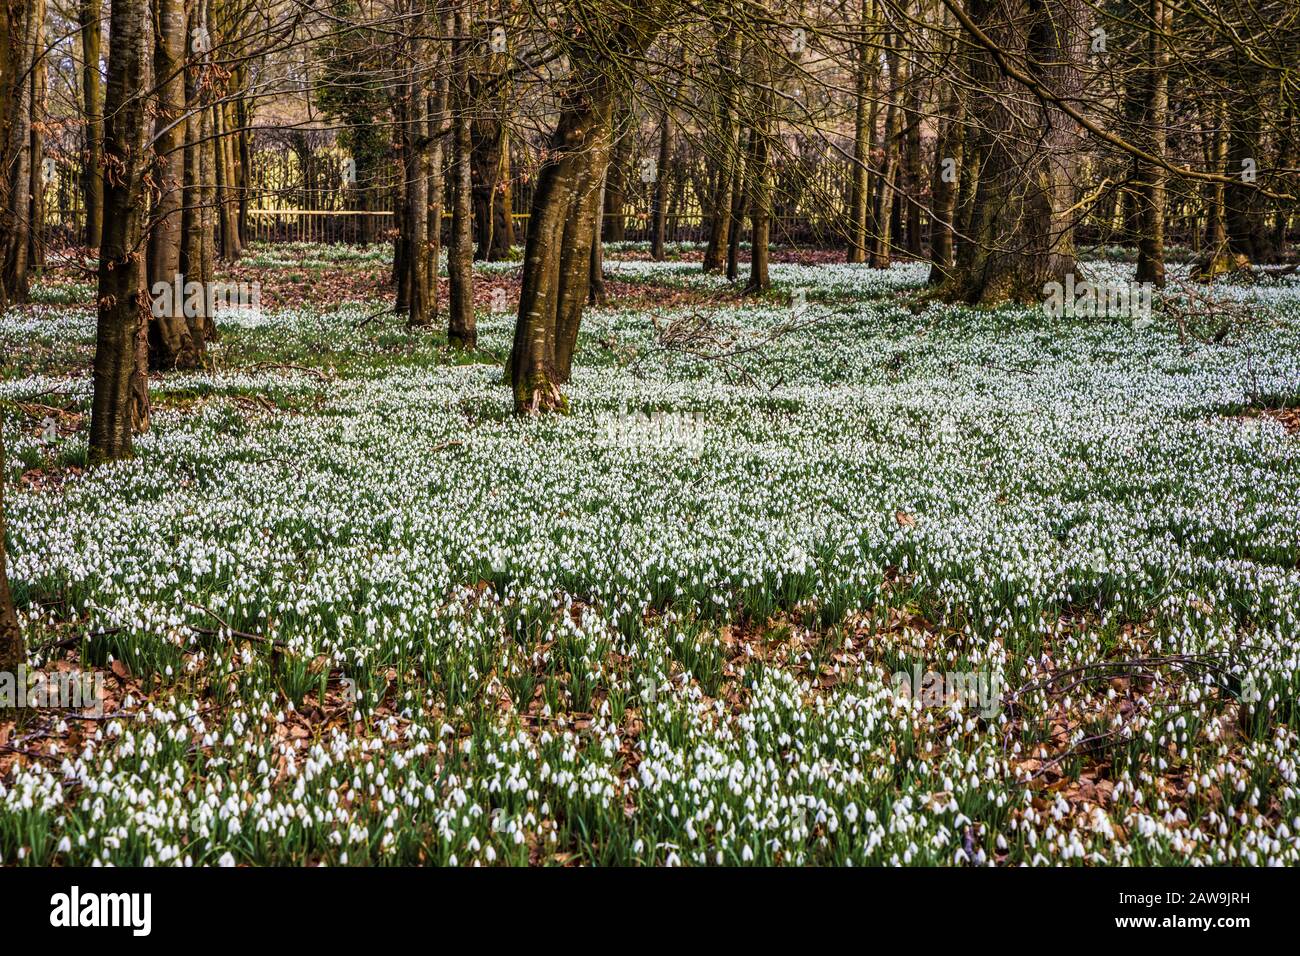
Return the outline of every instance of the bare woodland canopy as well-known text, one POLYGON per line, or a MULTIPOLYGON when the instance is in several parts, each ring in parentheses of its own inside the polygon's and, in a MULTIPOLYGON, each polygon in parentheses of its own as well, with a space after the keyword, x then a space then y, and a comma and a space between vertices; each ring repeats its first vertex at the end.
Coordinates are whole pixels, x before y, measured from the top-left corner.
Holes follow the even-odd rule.
POLYGON ((1072 270, 1076 240, 1133 242, 1140 246, 1139 279, 1162 284, 1164 248, 1173 239, 1196 247, 1205 276, 1279 256, 1295 206, 1300 8, 1289 0, 905 0, 821 3, 420 0, 297 2, 290 0, 8 0, 0 28, 0 304, 23 301, 33 267, 59 250, 41 212, 52 144, 75 144, 80 217, 61 238, 98 251, 99 313, 92 454, 98 461, 130 454, 131 436, 148 425, 147 371, 198 366, 216 329, 205 314, 150 314, 148 289, 175 276, 209 283, 218 262, 239 258, 250 227, 250 153, 269 135, 327 129, 335 136, 362 209, 383 192, 394 210, 383 236, 371 225, 363 238, 394 240, 393 311, 467 349, 476 347, 471 260, 504 256, 522 236, 526 266, 507 378, 521 413, 562 407, 583 306, 601 294, 599 237, 621 239, 629 215, 648 219, 655 251, 662 254, 670 183, 690 184, 708 241, 704 264, 763 292, 775 213, 792 202, 789 169, 812 150, 847 169, 843 190, 818 199, 845 258, 879 268, 902 255, 931 261, 934 296, 980 304, 1039 298, 1044 284, 1072 270), (528 215, 515 216, 510 195, 528 179, 528 215), (445 246, 446 283, 438 285, 438 261, 445 246))

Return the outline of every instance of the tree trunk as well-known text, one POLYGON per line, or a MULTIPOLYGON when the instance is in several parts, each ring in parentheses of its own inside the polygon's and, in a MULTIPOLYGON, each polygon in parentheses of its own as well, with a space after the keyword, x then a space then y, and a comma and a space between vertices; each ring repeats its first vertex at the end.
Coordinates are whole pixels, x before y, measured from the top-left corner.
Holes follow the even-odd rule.
POLYGON ((773 195, 770 132, 772 106, 770 88, 758 91, 756 115, 750 134, 749 172, 750 192, 751 248, 750 275, 744 294, 750 295, 763 293, 770 288, 769 264, 770 252, 770 237, 773 195))
MULTIPOLYGON (((205 273, 204 247, 203 166, 208 110, 201 105, 205 94, 199 87, 197 72, 205 69, 204 58, 200 56, 194 63, 194 69, 184 69, 186 114, 183 126, 184 143, 180 251, 180 273, 189 281, 205 284, 213 280, 210 272, 205 273)), ((190 342, 196 354, 196 363, 201 364, 208 338, 205 322, 206 304, 198 314, 184 316, 190 342)), ((190 35, 204 23, 204 6, 200 3, 192 5, 188 17, 186 36, 190 35)))
MULTIPOLYGON (((977 131, 975 149, 980 162, 968 241, 960 243, 954 275, 944 294, 952 300, 988 305, 1009 301, 1038 302, 1048 281, 1062 282, 1075 268, 1073 235, 1074 189, 1080 139, 1073 123, 1058 107, 1032 97, 1014 80, 1004 75, 993 56, 982 49, 974 59, 976 86, 968 106, 977 131)), ((1025 64, 1025 69, 1067 100, 1078 95, 1085 33, 1073 26, 1082 22, 1083 0, 971 0, 971 19, 1003 50, 1025 64)))
POLYGON ((590 245, 595 235, 594 221, 600 214, 600 188, 610 156, 610 130, 618 71, 610 68, 622 61, 640 60, 677 4, 676 0, 643 0, 639 4, 612 10, 609 17, 592 21, 591 32, 570 48, 571 76, 561 95, 557 125, 538 175, 532 201, 517 322, 509 367, 516 412, 565 411, 567 404, 560 387, 568 377, 590 278, 590 245))
MULTIPOLYGON (((1141 230, 1139 238, 1136 279, 1140 283, 1149 283, 1158 288, 1164 288, 1166 279, 1164 255, 1165 235, 1165 170, 1157 164, 1141 163, 1139 167, 1141 178, 1138 188, 1138 199, 1141 209, 1141 230)), ((1172 6, 1165 0, 1150 0, 1151 27, 1148 40, 1149 46, 1145 126, 1149 131, 1149 153, 1162 159, 1166 153, 1168 113, 1167 107, 1168 77, 1167 35, 1172 23, 1172 6)))
POLYGON ((44 163, 45 147, 45 127, 48 120, 47 109, 47 74, 45 52, 48 42, 46 34, 46 3, 37 3, 40 19, 36 40, 39 59, 30 75, 31 97, 30 188, 30 204, 27 216, 30 223, 28 257, 29 268, 43 269, 45 262, 45 242, 44 219, 45 187, 44 163))
POLYGON ((703 261, 704 272, 717 272, 723 268, 731 230, 733 226, 731 217, 733 178, 732 171, 738 160, 737 154, 739 147, 738 96, 739 86, 737 81, 740 57, 740 34, 733 24, 728 24, 719 38, 717 47, 719 56, 718 85, 716 117, 718 125, 718 161, 715 187, 712 193, 709 238, 703 261))
MULTIPOLYGON (((1233 270, 1238 265, 1230 248, 1227 205, 1226 201, 1227 191, 1225 183, 1216 180, 1208 189, 1209 204, 1204 249, 1192 272, 1196 278, 1209 279, 1233 270)), ((1208 135, 1210 167, 1215 172, 1227 174, 1230 148, 1230 136, 1227 124, 1228 108, 1221 99, 1217 104, 1212 115, 1213 132, 1208 135)))
POLYGON ((44 0, 10 0, 6 17, 2 15, 4 33, 0 38, 0 109, 0 215, 0 310, 11 303, 25 301, 28 290, 28 276, 32 157, 31 146, 33 103, 32 75, 39 51, 39 40, 44 20, 44 0))
POLYGON ((82 66, 82 106, 85 125, 82 182, 86 220, 85 224, 84 241, 89 248, 97 249, 100 243, 102 224, 103 194, 103 171, 101 167, 102 145, 102 85, 99 67, 101 55, 100 0, 80 0, 78 9, 81 40, 82 66))
POLYGON ((98 314, 89 458, 93 464, 129 457, 132 453, 132 433, 138 427, 148 427, 147 374, 142 375, 140 357, 142 349, 147 360, 144 317, 148 314, 148 300, 143 287, 142 255, 146 148, 149 133, 147 93, 150 86, 153 45, 152 24, 146 0, 111 0, 110 39, 104 133, 105 173, 105 217, 98 278, 98 314))
POLYGON ((594 233, 591 245, 588 305, 603 306, 607 303, 606 289, 603 271, 603 241, 605 194, 611 170, 607 165, 603 178, 597 203, 597 213, 594 218, 594 233))
POLYGON ((899 38, 895 33, 887 44, 887 60, 889 71, 890 89, 883 134, 881 169, 876 181, 876 188, 873 200, 872 227, 873 239, 869 259, 871 268, 885 269, 890 267, 893 242, 894 196, 898 167, 897 155, 901 130, 901 112, 898 101, 901 91, 900 58, 898 50, 899 38))
POLYGON ((954 87, 949 87, 942 96, 941 102, 934 171, 931 184, 932 207, 930 212, 929 251, 931 266, 928 284, 939 285, 949 277, 954 257, 954 220, 956 216, 961 170, 963 164, 964 120, 961 114, 961 103, 954 87))
POLYGON ((603 228, 604 239, 611 242, 623 242, 626 234, 626 222, 625 209, 629 175, 628 170, 631 163, 636 130, 633 112, 625 108, 620 110, 615 126, 616 138, 612 162, 607 177, 604 210, 605 222, 603 228))
POLYGON ((668 165, 670 161, 671 131, 671 114, 666 105, 660 117, 659 141, 651 206, 652 228, 651 259, 661 261, 665 258, 667 203, 668 165))
POLYGON ((155 304, 149 325, 150 365, 158 369, 191 368, 198 366, 198 353, 185 320, 182 295, 159 296, 178 285, 183 289, 184 279, 181 268, 182 203, 184 190, 185 132, 185 65, 187 33, 184 0, 153 0, 153 14, 156 27, 154 58, 157 98, 153 168, 152 176, 156 192, 148 250, 148 287, 155 304))
POLYGON ((455 76, 452 83, 452 138, 453 146, 451 170, 453 196, 451 238, 448 255, 449 301, 448 341, 452 346, 463 349, 476 349, 477 339, 473 297, 473 244, 472 117, 473 105, 471 96, 469 59, 472 54, 472 41, 465 38, 470 28, 462 4, 455 13, 455 35, 460 38, 455 42, 455 76))
POLYGON ((870 161, 876 114, 878 66, 870 40, 875 24, 875 0, 861 0, 860 37, 856 47, 854 156, 851 183, 848 263, 866 263, 868 254, 869 205, 871 193, 870 161))
POLYGON ((728 242, 726 275, 729 282, 734 283, 739 279, 739 252, 742 229, 748 204, 748 179, 751 166, 749 159, 752 148, 752 132, 745 134, 745 142, 738 155, 738 160, 733 171, 732 224, 728 242))

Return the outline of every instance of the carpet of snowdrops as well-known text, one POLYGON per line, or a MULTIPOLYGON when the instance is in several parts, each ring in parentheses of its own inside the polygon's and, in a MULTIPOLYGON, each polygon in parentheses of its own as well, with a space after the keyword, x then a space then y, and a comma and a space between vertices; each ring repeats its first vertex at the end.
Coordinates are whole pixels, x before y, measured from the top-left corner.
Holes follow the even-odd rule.
MULTIPOLYGON (((0 323, 12 576, 35 664, 93 667, 107 674, 104 715, 42 711, 0 747, 0 864, 1292 864, 1300 862, 1300 624, 1300 437, 1264 409, 1300 404, 1300 284, 1295 277, 1220 287, 1251 315, 1219 344, 1182 343, 1158 310, 1149 326, 1114 317, 1050 322, 1036 309, 979 311, 921 301, 926 268, 774 265, 775 292, 753 303, 719 298, 727 284, 691 263, 608 260, 610 275, 714 297, 653 315, 610 307, 587 313, 568 416, 516 419, 501 374, 513 317, 481 313, 482 353, 468 362, 366 303, 328 303, 226 319, 208 371, 155 377, 153 426, 132 461, 85 472, 93 314, 52 294, 0 323), (924 671, 990 676, 1001 692, 992 710, 900 692, 895 674, 924 671), (697 310, 725 355, 664 347, 662 330, 697 310), (55 438, 22 403, 33 401, 69 409, 55 438)), ((345 269, 359 252, 255 250, 261 265, 291 267, 305 256, 345 269)), ((1128 281, 1131 265, 1095 261, 1091 273, 1128 281)), ((518 265, 482 265, 478 281, 491 285, 518 265)))

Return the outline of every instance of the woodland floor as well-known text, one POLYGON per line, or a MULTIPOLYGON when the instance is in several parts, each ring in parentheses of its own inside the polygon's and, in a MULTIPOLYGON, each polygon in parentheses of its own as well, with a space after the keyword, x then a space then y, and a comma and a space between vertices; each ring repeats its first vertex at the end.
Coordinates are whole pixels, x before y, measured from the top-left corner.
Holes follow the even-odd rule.
MULTIPOLYGON (((382 311, 387 251, 293 245, 254 248, 228 279, 262 283, 262 314, 225 316, 206 371, 155 377, 153 426, 131 462, 85 471, 94 325, 90 279, 63 266, 41 280, 34 305, 0 318, 0 396, 9 460, 11 573, 35 661, 49 669, 91 667, 106 674, 104 715, 42 710, 22 726, 0 720, 0 864, 360 864, 367 863, 538 864, 1147 864, 1300 862, 1300 653, 1300 278, 1255 274, 1212 289, 1237 310, 1231 327, 1181 338, 1161 303, 1149 324, 1111 317, 1049 321, 1039 309, 976 310, 921 301, 927 266, 904 263, 882 273, 815 254, 777 255, 770 295, 746 301, 686 248, 658 264, 633 245, 608 250, 611 304, 586 315, 568 416, 518 420, 501 377, 514 317, 491 307, 518 287, 517 262, 478 266, 481 351, 466 357, 382 311), (977 674, 994 692, 984 701, 900 694, 897 673, 977 674)), ((1128 281, 1133 267, 1112 249, 1087 263, 1090 276, 1128 281)))

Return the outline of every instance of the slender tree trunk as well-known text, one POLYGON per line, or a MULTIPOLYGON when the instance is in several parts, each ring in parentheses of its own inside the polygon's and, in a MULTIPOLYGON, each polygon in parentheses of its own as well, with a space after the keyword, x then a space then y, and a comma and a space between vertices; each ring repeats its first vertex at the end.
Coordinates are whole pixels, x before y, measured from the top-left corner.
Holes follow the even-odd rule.
POLYGON ((430 291, 430 321, 436 321, 440 318, 441 302, 439 283, 439 262, 442 244, 442 237, 445 181, 443 168, 444 152, 443 137, 439 134, 446 122, 449 91, 449 77, 446 69, 440 69, 435 94, 430 97, 428 106, 430 130, 432 138, 428 156, 428 196, 427 219, 428 254, 425 267, 427 272, 430 291))
POLYGON ((30 174, 29 242, 28 257, 29 267, 42 270, 45 262, 44 206, 45 202, 45 179, 44 170, 45 136, 44 131, 47 120, 47 71, 44 56, 48 42, 46 34, 46 3, 40 2, 36 5, 41 17, 36 38, 39 60, 30 74, 31 96, 31 113, 30 174))
POLYGON ((871 193, 870 161, 876 113, 878 68, 870 38, 875 28, 875 0, 861 0, 860 37, 856 45, 854 155, 851 183, 848 263, 866 263, 868 255, 869 204, 871 193))
POLYGON ((771 137, 772 95, 769 87, 758 91, 756 98, 756 115, 750 134, 750 152, 749 157, 751 244, 750 275, 745 291, 747 295, 763 293, 770 288, 769 264, 770 254, 770 238, 773 196, 773 184, 771 162, 771 137))
POLYGON ((588 304, 596 306, 604 306, 607 301, 606 289, 603 271, 603 241, 605 193, 611 169, 607 166, 601 185, 594 224, 594 235, 591 247, 588 304))
MULTIPOLYGON (((453 150, 451 168, 453 198, 451 237, 448 258, 449 296, 449 320, 448 341, 456 348, 475 349, 477 338, 473 298, 473 240, 472 117, 473 108, 469 59, 472 55, 471 40, 458 39, 455 45, 455 75, 452 87, 453 150)), ((463 3, 455 13, 455 36, 465 38, 470 28, 463 3)))
POLYGON ((659 140, 652 200, 652 231, 651 258, 656 261, 662 261, 665 256, 667 204, 668 166, 670 161, 671 133, 671 113, 666 106, 661 114, 660 123, 659 140))
POLYGON ((82 106, 85 125, 82 182, 86 218, 84 240, 88 248, 97 249, 100 243, 103 202, 103 171, 101 167, 102 145, 102 84, 99 66, 101 55, 101 0, 80 0, 78 9, 81 41, 82 67, 82 106))
MULTIPOLYGON (((1204 250, 1192 273, 1200 278, 1211 278, 1233 270, 1236 264, 1229 246, 1229 234, 1225 184, 1221 181, 1216 181, 1209 186, 1209 205, 1204 250)), ((1210 152, 1210 168, 1216 172, 1227 175, 1230 145, 1230 137, 1227 122, 1228 110, 1226 104, 1221 100, 1216 103, 1212 116, 1213 130, 1208 137, 1210 152)))
POLYGON ((131 456, 133 433, 138 428, 148 426, 146 314, 150 306, 143 287, 142 249, 145 199, 144 182, 149 131, 147 93, 150 86, 153 45, 152 24, 146 0, 111 0, 110 43, 105 114, 105 216, 98 280, 98 314, 94 376, 94 389, 89 456, 93 464, 131 456), (142 370, 140 359, 143 351, 146 365, 142 370))
MULTIPOLYGON (((1146 105, 1146 127, 1149 131, 1149 152, 1162 159, 1166 151, 1168 114, 1167 105, 1168 77, 1167 35, 1172 23, 1172 7, 1167 0, 1150 0, 1151 27, 1149 35, 1148 75, 1146 105)), ((1136 278, 1139 283, 1151 283, 1158 288, 1163 288, 1166 280, 1164 255, 1165 237, 1165 171, 1160 165, 1147 163, 1141 165, 1141 180, 1138 190, 1142 216, 1136 278)))
POLYGON ((626 234, 625 209, 629 174, 628 170, 632 160, 632 150, 635 139, 635 123, 631 109, 623 108, 619 112, 615 125, 616 142, 606 185, 603 234, 606 240, 612 242, 623 242, 626 234))
MULTIPOLYGON (((212 280, 211 274, 204 272, 203 156, 205 145, 207 109, 202 106, 203 93, 199 87, 197 71, 205 68, 200 58, 193 69, 184 70, 186 116, 183 125, 184 146, 179 272, 189 281, 205 284, 212 280)), ((205 322, 206 308, 205 304, 199 313, 184 316, 190 342, 196 354, 196 364, 201 364, 208 338, 205 322)), ((204 6, 200 3, 192 6, 188 12, 186 35, 191 36, 204 22, 204 6)))
POLYGON ((198 353, 185 320, 182 296, 167 295, 160 299, 160 294, 185 283, 181 269, 182 202, 184 190, 185 136, 185 85, 184 66, 187 36, 184 0, 154 0, 153 13, 156 30, 154 58, 157 98, 152 179, 156 190, 148 252, 148 285, 155 304, 149 330, 150 366, 161 369, 192 368, 198 365, 198 353))
POLYGON ((913 76, 907 93, 906 126, 903 138, 905 157, 905 190, 897 193, 905 226, 905 246, 909 256, 919 260, 924 256, 925 250, 922 233, 922 207, 919 196, 922 187, 923 173, 921 126, 923 116, 922 105, 922 84, 913 76))
POLYGON ((0 309, 11 303, 25 301, 28 290, 28 278, 32 157, 31 148, 33 105, 32 75, 39 51, 39 38, 44 20, 44 0, 10 0, 8 15, 3 17, 5 34, 0 38, 4 60, 0 60, 0 124, 3 137, 0 141, 0 309))
POLYGON ((931 189, 932 201, 929 235, 931 270, 928 283, 936 286, 947 279, 953 264, 954 252, 954 222, 956 215, 961 172, 964 160, 963 152, 965 128, 960 99, 955 90, 950 88, 941 98, 939 130, 931 189))
POLYGON ((896 33, 889 41, 887 55, 890 77, 890 90, 883 135, 883 156, 880 173, 877 177, 872 216, 874 237, 869 258, 870 267, 882 269, 890 267, 893 242, 893 218, 894 196, 898 167, 897 153, 900 145, 901 112, 898 100, 901 93, 900 59, 898 49, 899 40, 896 33))
POLYGON ((740 34, 733 24, 728 23, 722 31, 717 44, 719 58, 717 106, 718 140, 719 154, 715 187, 712 193, 709 238, 703 261, 704 272, 716 272, 723 268, 731 230, 733 226, 731 217, 733 178, 732 171, 738 160, 739 138, 738 106, 737 99, 739 90, 738 75, 740 56, 740 34))
POLYGON ((734 283, 739 279, 739 252, 742 231, 747 205, 747 180, 750 167, 748 160, 751 150, 750 133, 738 153, 737 162, 732 172, 733 183, 732 194, 731 228, 728 239, 726 275, 729 282, 734 283))

